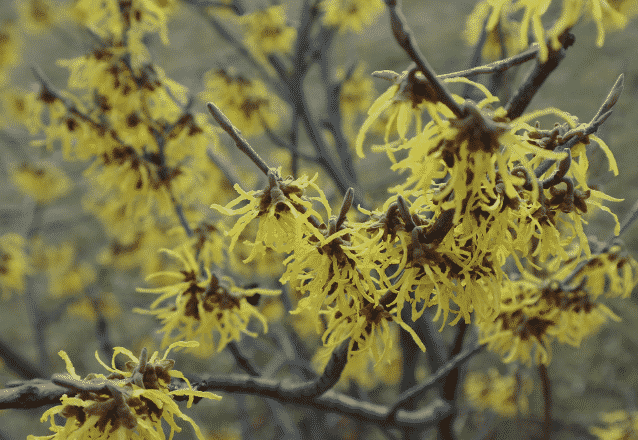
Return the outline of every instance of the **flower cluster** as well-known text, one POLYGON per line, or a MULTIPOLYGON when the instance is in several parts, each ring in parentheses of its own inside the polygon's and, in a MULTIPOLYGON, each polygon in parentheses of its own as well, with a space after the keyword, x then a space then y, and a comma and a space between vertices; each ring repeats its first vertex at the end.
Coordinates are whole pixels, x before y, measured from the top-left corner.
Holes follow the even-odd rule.
POLYGON ((352 31, 356 33, 361 33, 365 26, 372 24, 378 17, 383 10, 383 4, 382 0, 322 0, 320 4, 321 9, 324 13, 323 18, 324 25, 328 27, 336 27, 341 34, 347 31, 352 31))
POLYGON ((555 340, 578 347, 583 338, 594 333, 609 319, 620 321, 619 317, 603 304, 594 300, 601 295, 628 297, 638 282, 638 263, 629 256, 620 256, 620 248, 616 244, 607 251, 580 262, 576 260, 564 263, 557 258, 550 262, 540 278, 526 272, 523 279, 510 282, 502 291, 500 312, 494 321, 479 320, 477 324, 481 334, 480 341, 488 344, 488 348, 503 355, 503 362, 518 360, 529 364, 533 362, 547 364, 551 361, 551 343, 555 340))
POLYGON ((35 164, 24 163, 19 166, 14 166, 11 172, 11 178, 13 182, 21 191, 35 199, 37 203, 44 204, 53 202, 67 193, 71 187, 71 182, 64 172, 52 163, 46 161, 45 163, 35 164))
POLYGON ((378 361, 384 353, 393 343, 388 323, 394 321, 411 333, 422 349, 423 345, 412 329, 402 321, 393 295, 385 295, 387 289, 379 284, 377 255, 382 251, 380 245, 374 243, 374 238, 380 238, 380 233, 369 234, 365 223, 349 225, 344 219, 352 203, 353 192, 349 191, 338 217, 331 216, 331 209, 323 192, 314 182, 316 178, 282 179, 277 171, 270 169, 268 186, 264 190, 247 193, 235 186, 241 196, 224 207, 213 205, 215 209, 227 215, 243 215, 228 233, 232 237, 231 250, 242 230, 254 219, 259 218, 259 227, 252 251, 246 262, 265 249, 291 254, 283 261, 287 269, 279 281, 291 285, 302 297, 294 313, 300 313, 305 310, 317 311, 325 317, 326 327, 322 339, 329 352, 351 337, 351 351, 372 352, 378 361), (318 203, 325 209, 330 220, 326 223, 319 212, 314 209, 313 202, 318 203), (231 209, 243 200, 249 201, 240 209, 231 209), (318 195, 309 196, 311 190, 318 195), (378 344, 377 339, 384 343, 378 344))
POLYGON ((480 372, 472 372, 467 375, 464 386, 466 395, 468 399, 473 406, 480 410, 490 409, 499 414, 506 417, 511 417, 519 413, 527 413, 529 408, 528 396, 531 394, 533 387, 533 381, 529 378, 522 379, 519 375, 501 375, 496 368, 490 368, 487 374, 480 372))
POLYGON ((256 79, 249 79, 237 73, 233 67, 226 69, 218 69, 207 72, 204 77, 206 90, 199 95, 203 100, 215 102, 225 114, 241 131, 247 137, 256 136, 264 132, 264 126, 273 129, 277 127, 284 112, 283 104, 268 91, 264 83, 256 79))
POLYGON ((561 14, 546 32, 541 20, 552 2, 537 0, 523 2, 482 0, 478 3, 468 18, 465 33, 468 44, 475 45, 483 30, 484 22, 487 38, 483 53, 489 60, 507 55, 500 52, 503 45, 508 48, 509 57, 528 48, 528 33, 531 31, 540 47, 540 62, 547 62, 549 51, 546 40, 550 42, 552 49, 557 51, 561 46, 560 37, 580 21, 587 19, 594 21, 597 29, 596 45, 602 48, 606 31, 624 29, 631 18, 638 13, 635 2, 629 1, 608 2, 603 0, 563 0, 561 14), (520 15, 520 9, 525 9, 519 22, 511 16, 515 14, 520 15))
POLYGON ((73 390, 61 397, 61 404, 46 411, 41 418, 42 422, 51 419, 51 430, 56 434, 40 437, 29 435, 28 440, 58 440, 86 438, 151 439, 164 439, 163 420, 170 425, 171 439, 176 431, 180 433, 181 429, 175 422, 175 417, 188 421, 193 427, 198 439, 204 439, 200 429, 194 421, 180 410, 174 400, 174 396, 189 396, 188 407, 190 408, 195 397, 216 400, 222 399, 213 393, 193 390, 181 371, 171 370, 176 362, 166 357, 174 347, 198 347, 197 342, 179 342, 172 343, 162 358, 155 352, 148 359, 145 347, 138 359, 127 348, 115 347, 111 368, 103 363, 96 354, 97 361, 112 374, 107 375, 91 373, 83 379, 77 374, 71 360, 63 350, 58 353, 66 363, 67 375, 54 375, 53 382, 73 390), (125 363, 126 370, 115 369, 115 357, 121 352, 131 359, 125 363), (172 378, 179 378, 185 381, 188 388, 173 390, 169 388, 172 378), (53 416, 59 414, 67 420, 63 426, 57 425, 53 416))
POLYGON ((632 439, 636 437, 636 433, 638 433, 638 411, 629 412, 624 410, 620 410, 609 413, 601 414, 601 419, 607 426, 603 428, 599 427, 591 427, 590 432, 601 440, 632 439))
POLYGON ((3 300, 9 298, 12 292, 20 292, 24 291, 25 276, 33 272, 31 261, 25 250, 25 241, 23 237, 18 234, 13 233, 9 233, 0 237, 0 288, 3 300))
POLYGON ((202 262, 198 262, 189 247, 183 247, 180 252, 163 249, 166 253, 183 263, 183 269, 178 272, 158 272, 148 276, 146 281, 161 278, 161 287, 149 288, 137 288, 141 292, 156 293, 161 295, 150 305, 150 310, 134 309, 137 313, 154 315, 161 321, 163 334, 162 347, 176 340, 191 339, 200 341, 201 347, 198 351, 198 355, 205 356, 217 351, 221 351, 229 342, 240 339, 242 334, 257 336, 246 328, 253 317, 259 320, 267 332, 267 321, 255 306, 260 295, 279 295, 280 291, 256 288, 252 289, 244 289, 236 286, 230 277, 214 275, 202 262), (167 299, 172 302, 160 307, 167 299))
POLYGON ((256 11, 241 17, 241 23, 243 27, 245 43, 255 57, 267 66, 267 56, 276 53, 290 53, 296 38, 296 29, 287 25, 286 18, 285 9, 283 5, 276 5, 263 10, 256 11))

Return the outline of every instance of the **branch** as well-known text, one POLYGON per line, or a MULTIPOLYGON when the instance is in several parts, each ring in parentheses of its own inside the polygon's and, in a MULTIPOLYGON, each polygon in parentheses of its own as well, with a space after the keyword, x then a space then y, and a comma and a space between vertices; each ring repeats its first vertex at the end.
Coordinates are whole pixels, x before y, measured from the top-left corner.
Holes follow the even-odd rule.
POLYGON ((536 42, 527 50, 511 57, 484 65, 461 71, 441 75, 437 75, 438 78, 443 79, 459 77, 465 77, 467 78, 481 74, 491 74, 505 71, 515 66, 534 59, 537 57, 540 48, 536 42))
MULTIPOLYGON (((281 148, 285 149, 289 151, 293 157, 301 158, 312 163, 320 163, 317 157, 306 154, 298 151, 298 148, 295 141, 291 143, 287 142, 268 127, 262 117, 262 124, 264 128, 266 133, 270 139, 273 143, 281 148)), ((291 138, 296 139, 297 137, 295 131, 299 131, 294 128, 295 123, 293 121, 293 129, 291 138)), ((296 174, 293 170, 293 175, 296 179, 296 174)), ((292 118, 298 120, 298 116, 292 118)))
POLYGON ((544 364, 540 364, 538 368, 542 386, 544 408, 543 431, 543 438, 549 439, 550 437, 552 421, 551 410, 552 399, 551 396, 550 381, 548 373, 547 368, 544 364))
MULTIPOLYGON (((563 142, 558 144, 554 151, 558 152, 570 149, 583 140, 589 135, 595 133, 611 114, 613 105, 616 103, 623 89, 624 76, 622 73, 618 78, 611 90, 596 114, 589 123, 575 128, 566 133, 562 136, 563 142)), ((545 173, 556 161, 548 158, 540 164, 534 171, 535 175, 539 177, 545 173)))
POLYGON ((239 53, 256 69, 260 72, 260 74, 272 87, 276 89, 280 96, 284 97, 288 97, 288 90, 279 82, 273 79, 273 77, 268 74, 263 67, 252 55, 244 45, 238 40, 212 16, 206 11, 207 5, 197 1, 198 0, 181 0, 199 8, 201 14, 216 31, 223 38, 229 43, 236 48, 239 53))
POLYGON ((275 399, 279 402, 310 407, 318 411, 324 411, 336 413, 355 418, 364 422, 377 424, 381 426, 416 427, 423 429, 434 426, 440 418, 446 416, 450 406, 439 398, 425 407, 414 411, 398 410, 395 414, 391 415, 389 407, 356 399, 330 389, 323 396, 307 397, 298 395, 298 385, 292 385, 285 382, 266 378, 256 378, 243 375, 232 375, 206 378, 198 384, 194 384, 193 388, 201 391, 214 390, 250 394, 275 399))
POLYGON ((414 387, 400 394, 396 400, 392 405, 390 409, 390 414, 393 414, 397 412, 398 408, 407 404, 417 398, 432 387, 437 386, 438 382, 446 378, 450 372, 456 368, 474 354, 484 348, 484 345, 476 345, 473 347, 468 349, 452 358, 432 376, 425 382, 414 387))
POLYGON ((535 65, 530 71, 523 84, 506 105, 507 116, 512 120, 520 117, 544 82, 566 56, 566 49, 572 45, 575 40, 573 35, 568 30, 559 37, 562 47, 558 50, 554 50, 551 44, 548 45, 549 53, 547 62, 541 64, 538 58, 535 65))
POLYGON ((211 102, 206 105, 209 111, 216 121, 231 137, 235 142, 238 148, 252 160, 265 175, 267 175, 270 168, 250 145, 242 136, 240 132, 223 113, 222 111, 211 102))
POLYGON ((416 64, 418 68, 425 76, 440 102, 447 106, 458 118, 462 118, 464 114, 463 110, 438 78, 434 71, 421 52, 415 38, 410 29, 400 7, 400 0, 384 0, 390 12, 391 24, 393 33, 399 45, 405 50, 408 55, 416 64))
POLYGON ((75 104, 68 98, 64 96, 53 86, 51 82, 46 76, 39 66, 35 65, 30 69, 44 90, 45 93, 51 98, 56 99, 61 101, 67 110, 67 111, 85 121, 95 128, 99 133, 109 132, 113 139, 123 145, 125 144, 117 135, 113 130, 109 130, 109 126, 98 121, 94 121, 89 115, 80 111, 75 104))
POLYGON ((19 353, 13 350, 10 345, 1 340, 0 341, 0 356, 7 367, 25 379, 33 379, 45 377, 45 373, 38 367, 22 357, 19 353))
POLYGON ((232 341, 227 344, 227 348, 228 348, 238 364, 241 368, 251 376, 256 377, 260 376, 260 372, 258 371, 257 367, 252 364, 251 360, 242 353, 239 348, 236 341, 232 341))
POLYGON ((333 352, 331 358, 326 366, 322 375, 316 379, 305 383, 298 386, 297 394, 305 398, 314 398, 322 395, 334 386, 338 382, 347 363, 349 350, 350 338, 348 338, 333 352))
POLYGON ((20 409, 28 409, 35 408, 46 405, 54 405, 60 403, 60 397, 64 394, 68 392, 68 388, 54 384, 50 380, 40 379, 36 379, 25 382, 18 382, 8 383, 6 389, 0 389, 0 410, 13 408, 20 409))

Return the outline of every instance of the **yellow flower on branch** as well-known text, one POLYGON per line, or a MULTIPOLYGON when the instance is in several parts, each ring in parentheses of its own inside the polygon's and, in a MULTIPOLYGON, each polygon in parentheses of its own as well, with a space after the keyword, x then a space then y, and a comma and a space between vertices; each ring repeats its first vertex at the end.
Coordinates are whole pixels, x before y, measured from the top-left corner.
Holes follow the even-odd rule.
POLYGON ((552 1, 548 0, 483 0, 476 7, 468 19, 465 33, 470 44, 475 44, 481 32, 483 24, 487 18, 485 29, 489 36, 493 35, 499 23, 505 37, 504 45, 514 49, 506 55, 511 56, 528 49, 528 35, 530 28, 540 48, 539 60, 543 63, 547 61, 549 52, 546 39, 555 51, 561 47, 559 37, 572 28, 580 21, 593 20, 597 28, 596 46, 602 47, 606 31, 619 30, 624 29, 631 18, 638 14, 638 9, 635 0, 625 0, 610 2, 603 0, 563 0, 560 16, 554 20, 550 29, 546 30, 542 20, 552 1), (519 10, 524 10, 520 21, 511 19, 510 16, 516 14, 519 10))
POLYGON ((554 340, 578 347, 584 338, 595 333, 609 319, 620 321, 619 317, 605 305, 594 300, 597 295, 590 292, 589 287, 583 279, 576 285, 566 285, 560 280, 578 264, 578 260, 574 260, 557 269, 563 260, 559 257, 548 262, 546 271, 541 280, 527 272, 523 272, 523 278, 516 281, 507 282, 503 287, 500 312, 494 321, 479 319, 477 322, 480 333, 480 344, 488 343, 488 349, 502 355, 505 363, 517 360, 528 364, 535 363, 548 365, 551 360, 551 345, 554 340))
POLYGON ((24 292, 24 277, 34 272, 30 262, 30 259, 25 250, 25 239, 18 234, 13 233, 9 233, 0 237, 0 291, 2 291, 2 299, 4 300, 9 298, 12 292, 16 291, 19 292, 24 292))
POLYGON ((320 219, 321 217, 312 207, 312 200, 318 200, 328 211, 330 208, 322 190, 315 184, 318 174, 311 179, 304 175, 297 179, 288 178, 282 181, 278 177, 278 172, 270 171, 268 186, 262 190, 246 192, 236 183, 235 189, 241 195, 223 207, 217 204, 210 207, 228 216, 242 215, 227 234, 231 236, 231 242, 229 250, 233 250, 240 235, 247 225, 255 219, 259 217, 259 228, 250 255, 243 261, 248 263, 267 248, 273 249, 277 252, 288 253, 300 246, 302 237, 309 235, 319 238, 321 234, 317 229, 317 224, 310 219, 311 214, 320 219), (306 192, 310 188, 318 193, 318 197, 307 197, 306 192), (250 202, 239 208, 234 208, 244 201, 250 202))
POLYGON ((45 162, 41 163, 24 163, 18 166, 14 165, 11 169, 11 178, 13 182, 20 190, 33 198, 37 203, 44 204, 53 202, 67 193, 71 187, 71 182, 64 172, 54 164, 50 162, 45 162))
POLYGON ((162 287, 150 288, 137 288, 139 292, 157 293, 161 295, 150 305, 150 310, 134 309, 134 312, 156 316, 163 324, 159 332, 163 332, 162 347, 176 340, 189 339, 198 340, 202 345, 197 355, 205 356, 211 354, 214 350, 221 351, 229 342, 240 339, 243 333, 256 338, 256 334, 247 330, 248 325, 253 317, 260 321, 267 333, 267 320, 253 304, 258 300, 259 295, 279 295, 281 291, 258 288, 250 289, 243 289, 236 286, 230 277, 218 277, 197 261, 190 250, 184 247, 178 252, 164 249, 163 251, 180 261, 184 267, 180 272, 170 271, 158 272, 148 276, 147 281, 159 277, 167 280, 162 287), (170 301, 166 305, 160 306, 164 301, 170 301), (170 280, 176 280, 175 284, 169 284, 170 280))
POLYGON ((264 125, 272 130, 278 127, 279 121, 286 115, 286 109, 283 103, 273 94, 269 92, 266 86, 262 81, 255 79, 248 79, 237 73, 236 69, 231 68, 212 70, 204 74, 205 91, 200 94, 201 100, 214 102, 242 133, 246 137, 256 136, 264 132, 264 125))
POLYGON ((334 306, 320 312, 328 317, 326 329, 322 337, 324 347, 319 355, 319 359, 326 357, 345 340, 352 337, 349 348, 349 356, 353 354, 362 355, 368 352, 377 364, 383 360, 387 360, 386 355, 391 351, 396 335, 390 331, 390 322, 395 322, 408 332, 422 351, 426 350, 425 346, 413 329, 401 320, 401 312, 397 307, 363 301, 358 308, 352 300, 349 310, 344 313, 345 308, 341 306, 334 306))
POLYGON ((638 411, 633 411, 629 412, 625 410, 620 410, 609 413, 604 413, 600 415, 601 420, 607 425, 603 428, 599 427, 591 427, 590 432, 601 440, 635 440, 638 429, 638 411))
POLYGON ((349 30, 359 34, 364 30, 364 26, 367 26, 373 23, 383 11, 384 7, 382 0, 321 0, 320 7, 324 13, 323 18, 323 24, 328 27, 337 27, 340 33, 344 33, 349 30))
POLYGON ((245 43, 254 56, 265 65, 268 65, 272 70, 267 61, 267 56, 276 53, 290 53, 296 38, 296 28, 287 25, 285 9, 284 5, 276 5, 263 10, 259 10, 243 16, 240 19, 243 29, 245 43))
POLYGON ((64 394, 61 398, 61 404, 47 410, 41 418, 42 422, 51 419, 51 429, 56 434, 40 437, 29 435, 27 440, 119 439, 117 440, 165 439, 163 421, 170 425, 170 438, 182 429, 175 423, 175 416, 191 423, 198 440, 204 440, 201 430, 194 420, 182 412, 174 400, 174 396, 188 396, 188 409, 192 405, 194 398, 222 399, 213 393, 193 390, 189 382, 180 371, 172 369, 176 361, 167 358, 170 351, 177 347, 197 347, 198 343, 193 341, 187 342, 179 341, 170 345, 162 357, 155 351, 149 359, 145 347, 138 359, 127 348, 115 347, 111 367, 100 360, 96 351, 95 355, 97 360, 106 369, 112 373, 107 376, 91 373, 83 379, 78 375, 67 353, 61 350, 58 354, 65 361, 68 374, 58 374, 53 376, 53 383, 75 390, 74 395, 64 394), (126 362, 126 370, 120 370, 115 367, 115 357, 121 353, 125 354, 130 360, 126 362), (169 386, 173 377, 186 381, 187 388, 172 391, 169 386), (56 425, 55 415, 62 415, 67 420, 63 426, 56 425))

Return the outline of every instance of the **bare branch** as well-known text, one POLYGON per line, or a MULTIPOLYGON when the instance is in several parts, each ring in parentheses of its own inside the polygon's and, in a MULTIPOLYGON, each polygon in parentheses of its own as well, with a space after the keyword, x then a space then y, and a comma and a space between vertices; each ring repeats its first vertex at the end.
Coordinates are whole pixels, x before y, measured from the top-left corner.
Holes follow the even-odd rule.
POLYGON ((442 367, 431 377, 427 381, 412 388, 402 393, 392 405, 390 411, 391 414, 396 412, 399 408, 408 402, 413 400, 429 389, 437 385, 440 380, 445 379, 450 372, 484 347, 483 345, 476 345, 453 357, 449 362, 442 367))
POLYGON ((396 40, 409 56, 416 64, 418 68, 425 76, 440 102, 447 106, 458 118, 463 117, 464 111, 455 100, 439 79, 421 52, 415 38, 410 29, 400 7, 400 0, 384 0, 390 12, 392 30, 396 40))
POLYGON ((536 63, 529 73, 524 82, 507 104, 505 107, 508 117, 513 120, 521 116, 535 95, 549 75, 555 70, 566 55, 566 48, 570 47, 574 42, 574 37, 568 30, 559 37, 562 47, 555 51, 550 43, 548 60, 542 64, 538 58, 536 63))
POLYGON ((538 56, 539 48, 538 44, 536 43, 529 48, 529 49, 514 56, 501 60, 496 61, 488 64, 461 71, 454 72, 446 74, 436 75, 441 79, 460 77, 465 77, 467 78, 481 74, 491 74, 505 71, 515 66, 534 59, 538 56))
POLYGON ((1 340, 0 341, 0 358, 2 358, 6 367, 13 371, 25 379, 43 378, 45 375, 38 367, 22 357, 18 352, 14 351, 10 345, 1 340))
POLYGON ((297 393, 306 398, 314 398, 322 395, 334 386, 338 382, 347 363, 349 350, 350 338, 348 338, 333 352, 331 358, 326 366, 322 375, 316 379, 300 385, 297 393))
POLYGON ((206 105, 209 111, 216 121, 231 137, 235 142, 238 148, 254 162, 263 173, 267 175, 270 168, 265 162, 242 136, 240 132, 223 113, 222 111, 211 102, 206 105))

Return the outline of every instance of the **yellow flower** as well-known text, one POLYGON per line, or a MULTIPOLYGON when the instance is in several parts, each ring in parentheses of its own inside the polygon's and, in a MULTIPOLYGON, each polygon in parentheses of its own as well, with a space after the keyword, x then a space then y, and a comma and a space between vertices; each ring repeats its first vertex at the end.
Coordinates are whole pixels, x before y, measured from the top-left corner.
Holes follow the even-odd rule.
POLYGON ((204 74, 205 91, 200 94, 201 100, 214 102, 241 132, 246 137, 256 136, 264 132, 264 125, 272 129, 276 129, 281 118, 285 117, 286 111, 284 104, 273 94, 268 91, 265 84, 261 81, 256 79, 247 79, 237 73, 233 67, 226 70, 222 69, 212 70, 204 74))
POLYGON ((324 346, 323 352, 319 354, 318 359, 323 360, 330 355, 332 351, 341 345, 346 339, 351 338, 349 345, 349 355, 369 353, 374 360, 376 364, 388 359, 386 356, 392 348, 397 335, 390 331, 390 322, 394 321, 410 334, 421 350, 425 352, 425 346, 411 327, 402 321, 400 316, 401 312, 395 307, 370 303, 357 307, 351 301, 349 311, 342 312, 345 308, 341 306, 330 307, 326 310, 319 312, 328 317, 326 329, 322 337, 324 346))
POLYGON ((64 7, 58 3, 47 0, 27 0, 19 3, 19 11, 21 27, 29 34, 37 34, 45 31, 49 31, 56 26, 60 24, 64 16, 60 11, 64 7))
MULTIPOLYGON (((514 49, 507 56, 512 56, 528 48, 528 33, 530 28, 540 49, 539 59, 543 63, 547 61, 549 53, 546 40, 547 38, 555 51, 561 47, 559 37, 572 28, 580 21, 584 19, 590 19, 595 22, 597 29, 597 35, 596 46, 602 47, 606 31, 624 29, 631 18, 638 14, 638 5, 635 0, 629 0, 613 2, 602 0, 563 0, 561 13, 547 32, 543 26, 542 19, 552 0, 484 0, 476 7, 467 21, 466 38, 470 44, 475 44, 479 37, 485 18, 489 16, 485 29, 488 33, 488 44, 492 45, 490 38, 496 30, 499 22, 506 47, 514 49), (523 16, 520 22, 514 22, 509 17, 524 8, 523 16)), ((491 51, 497 49, 492 46, 491 51)))
POLYGON ((77 253, 74 245, 68 242, 56 246, 51 246, 43 250, 44 255, 42 256, 45 263, 48 280, 49 284, 49 289, 48 294, 59 299, 66 296, 79 294, 83 292, 84 288, 92 283, 96 280, 96 272, 94 267, 86 261, 78 262, 76 260, 77 253))
POLYGON ((61 404, 46 411, 41 418, 42 423, 51 418, 51 429, 55 435, 38 437, 32 435, 28 436, 28 440, 65 440, 97 438, 130 440, 149 439, 165 439, 162 421, 166 421, 171 429, 171 437, 182 429, 174 422, 176 416, 191 424, 199 440, 205 440, 199 427, 189 416, 183 413, 174 401, 174 396, 189 396, 187 408, 190 408, 195 397, 217 400, 222 398, 214 393, 193 390, 189 382, 180 371, 171 370, 176 362, 166 357, 174 347, 197 347, 198 343, 193 341, 187 342, 180 341, 171 344, 161 359, 157 351, 148 359, 145 347, 138 359, 127 348, 115 347, 111 368, 103 363, 95 352, 96 359, 103 367, 112 373, 108 376, 90 373, 84 380, 77 375, 69 357, 63 350, 58 353, 65 362, 68 375, 54 375, 53 381, 60 385, 79 390, 73 398, 65 394, 61 398, 61 404), (126 372, 115 368, 115 358, 121 352, 131 359, 126 364, 126 372), (183 379, 188 388, 170 391, 169 387, 172 377, 183 379), (57 413, 67 419, 64 426, 57 425, 54 417, 57 413))
POLYGON ((367 110, 372 102, 372 98, 375 91, 371 78, 364 74, 366 71, 366 64, 360 63, 352 73, 350 77, 346 79, 344 70, 339 68, 336 73, 338 80, 343 81, 341 88, 339 97, 341 116, 344 122, 344 130, 348 139, 353 139, 357 136, 354 130, 356 119, 359 115, 367 110))
POLYGON ((286 15, 284 5, 276 5, 263 10, 259 10, 243 16, 240 19, 243 29, 245 43, 254 56, 264 64, 270 66, 267 63, 267 56, 274 53, 290 53, 296 38, 296 28, 286 25, 286 15))
POLYGON ((629 412, 625 410, 620 410, 609 413, 604 413, 599 416, 607 426, 605 428, 595 427, 590 427, 590 432, 601 440, 634 440, 638 439, 638 411, 629 412))
POLYGON ((484 0, 477 3, 469 16, 467 17, 466 24, 463 34, 465 39, 469 45, 474 46, 479 41, 486 18, 490 17, 485 29, 487 34, 485 43, 482 50, 482 58, 487 62, 493 61, 513 55, 519 52, 519 36, 520 28, 518 24, 509 19, 509 15, 517 10, 516 6, 511 2, 504 0, 484 0), (504 45, 506 52, 502 53, 504 45))
POLYGON ((480 372, 472 372, 467 375, 465 382, 465 392, 472 405, 480 410, 490 409, 505 417, 512 417, 519 413, 527 413, 529 406, 528 397, 531 393, 533 389, 533 381, 527 377, 523 380, 512 375, 501 375, 496 368, 490 368, 487 374, 480 372))
POLYGON ((210 207, 228 216, 242 215, 227 234, 231 236, 231 242, 229 250, 233 250, 240 235, 249 223, 259 217, 259 228, 250 254, 243 262, 249 262, 268 248, 283 253, 288 253, 299 247, 303 237, 308 235, 318 237, 322 236, 309 218, 312 214, 321 219, 319 214, 313 209, 311 200, 318 200, 329 210, 329 206, 324 194, 315 182, 319 174, 310 179, 305 175, 295 180, 288 178, 282 181, 278 177, 278 172, 269 172, 269 184, 264 190, 246 192, 236 183, 235 188, 240 195, 224 207, 215 204, 210 207), (315 191, 319 194, 316 198, 309 197, 305 194, 308 188, 315 191), (250 202, 240 208, 232 209, 244 201, 250 202))
POLYGON ((30 196, 38 203, 43 204, 50 203, 58 199, 67 193, 71 187, 71 182, 64 172, 54 164, 50 162, 41 162, 33 164, 24 163, 19 166, 13 165, 11 168, 11 177, 12 181, 21 191, 30 196))
POLYGON ((150 310, 134 309, 136 313, 155 315, 162 321, 162 347, 174 341, 184 339, 197 339, 203 344, 197 355, 205 356, 211 354, 214 350, 221 351, 229 342, 240 339, 243 333, 256 338, 256 334, 247 330, 250 320, 255 316, 262 324, 266 333, 267 320, 252 303, 260 295, 279 295, 281 291, 258 288, 244 289, 237 287, 229 277, 218 277, 198 263, 190 250, 182 248, 180 253, 164 249, 163 251, 182 262, 184 269, 178 272, 170 271, 158 272, 148 276, 147 281, 160 277, 167 280, 177 280, 176 284, 171 284, 167 281, 163 286, 155 288, 137 288, 139 292, 157 293, 161 295, 150 305, 150 310), (159 308, 161 303, 169 300, 174 302, 159 308), (214 338, 218 334, 216 345, 214 338))
POLYGON ((20 59, 20 51, 23 44, 23 41, 15 24, 9 21, 5 21, 0 29, 0 69, 4 69, 16 65, 20 59))
POLYGON ((11 292, 15 291, 22 292, 24 289, 24 277, 33 272, 28 256, 25 251, 25 241, 23 237, 14 233, 9 233, 0 237, 0 288, 2 292, 2 299, 4 300, 10 297, 11 292))
POLYGON ((98 317, 98 313, 96 311, 96 307, 102 316, 113 319, 122 315, 122 310, 115 295, 111 293, 102 292, 98 298, 94 300, 95 304, 91 298, 85 297, 69 305, 68 310, 69 314, 74 317, 92 322, 96 321, 98 317))
MULTIPOLYGON (((9 86, 0 91, 0 102, 3 109, 3 113, 0 117, 0 126, 14 129, 19 126, 27 126, 27 122, 30 116, 29 107, 28 92, 15 87, 9 86)), ((2 37, 0 34, 0 40, 2 37)))
POLYGON ((384 8, 383 0, 324 0, 319 4, 324 13, 323 20, 323 24, 328 27, 337 27, 340 33, 344 33, 349 30, 358 33, 362 33, 364 26, 370 25, 377 20, 384 8))
POLYGON ((579 285, 584 281, 584 288, 595 298, 603 294, 609 297, 619 297, 628 298, 638 283, 638 263, 631 256, 621 253, 621 247, 618 245, 612 245, 608 251, 592 256, 587 260, 582 262, 576 270, 573 264, 568 266, 560 272, 565 275, 575 269, 574 277, 570 284, 575 285, 579 285))
POLYGON ((112 42, 113 46, 122 45, 126 41, 126 49, 130 54, 132 67, 136 70, 142 66, 143 62, 149 58, 149 54, 142 40, 146 33, 159 33, 162 43, 168 45, 167 20, 167 13, 170 9, 159 6, 156 0, 132 0, 125 8, 120 6, 118 0, 79 0, 74 3, 73 15, 76 20, 105 40, 112 42))
MULTIPOLYGON (((399 74, 391 71, 375 72, 376 76, 390 81, 394 84, 377 98, 368 110, 368 116, 361 128, 355 142, 355 148, 359 157, 364 157, 363 148, 363 142, 367 132, 375 122, 388 108, 391 112, 386 127, 384 141, 386 145, 385 150, 392 162, 396 163, 393 153, 395 147, 406 141, 406 135, 412 119, 416 118, 416 133, 421 133, 421 111, 426 106, 431 113, 436 111, 437 106, 431 102, 433 97, 429 95, 428 90, 421 81, 422 74, 414 69, 399 74), (395 125, 400 139, 390 144, 389 139, 390 133, 395 125)), ((441 111, 447 111, 447 115, 452 115, 450 110, 441 105, 441 111)))
POLYGON ((588 291, 587 284, 582 282, 573 287, 565 286, 560 282, 566 274, 571 272, 578 263, 576 259, 559 268, 563 259, 556 258, 548 262, 548 267, 543 276, 544 281, 527 272, 523 272, 523 278, 506 283, 503 289, 500 312, 494 321, 478 319, 477 323, 480 333, 480 343, 487 343, 490 350, 502 354, 504 363, 516 360, 530 364, 533 359, 536 364, 542 363, 548 365, 551 359, 551 344, 553 340, 578 347, 584 338, 597 332, 601 325, 609 319, 620 321, 619 317, 603 304, 594 301, 595 296, 588 291))

